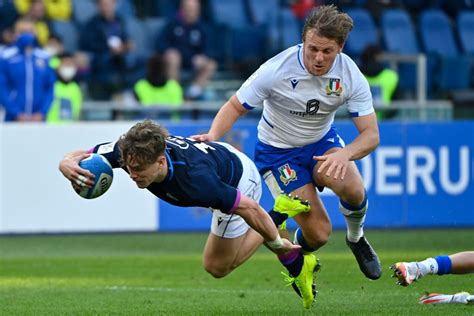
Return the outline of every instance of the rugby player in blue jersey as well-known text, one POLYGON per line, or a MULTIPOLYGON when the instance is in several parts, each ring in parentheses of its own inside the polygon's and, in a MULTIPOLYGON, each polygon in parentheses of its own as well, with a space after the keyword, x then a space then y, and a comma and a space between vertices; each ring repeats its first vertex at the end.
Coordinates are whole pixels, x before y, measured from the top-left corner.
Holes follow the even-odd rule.
MULTIPOLYGON (((286 261, 287 256, 299 251, 300 246, 280 237, 277 227, 270 216, 258 204, 262 191, 261 178, 253 161, 244 154, 228 144, 217 142, 202 142, 178 136, 169 136, 166 128, 148 120, 136 124, 116 142, 99 144, 88 150, 77 150, 67 154, 60 162, 59 169, 76 189, 93 184, 93 175, 88 171, 79 167, 79 162, 92 153, 102 154, 114 168, 123 168, 139 188, 148 190, 161 199, 173 205, 207 207, 213 209, 211 229, 204 251, 204 269, 216 278, 224 277, 248 259, 263 242, 277 255, 284 266, 291 272, 295 263, 286 261)), ((309 211, 309 205, 295 198, 282 194, 277 197, 274 209, 295 214, 309 211)), ((298 275, 295 286, 301 291, 311 286, 313 280, 312 271, 298 275)))
MULTIPOLYGON (((258 140, 255 153, 255 163, 274 197, 281 191, 297 195, 310 202, 311 211, 294 216, 299 226, 294 238, 305 253, 311 253, 323 246, 329 239, 332 229, 330 219, 316 189, 330 188, 339 198, 339 208, 346 221, 347 227, 346 243, 353 253, 362 272, 370 279, 379 279, 382 272, 379 258, 365 237, 363 227, 369 203, 363 181, 354 161, 360 159, 374 151, 379 143, 379 132, 369 84, 353 60, 342 52, 346 40, 353 26, 353 21, 347 14, 340 12, 332 4, 316 7, 308 16, 302 31, 302 43, 286 49, 263 64, 219 110, 207 134, 192 136, 199 141, 215 141, 231 129, 236 120, 254 108, 263 107, 263 112, 258 125, 258 140), (336 111, 342 106, 346 107, 358 132, 357 137, 347 146, 333 126, 336 111)), ((306 255, 302 269, 316 265, 316 259, 306 255)), ((279 212, 270 213, 276 222, 283 223, 287 218, 279 212)), ((302 254, 292 259, 301 261, 302 254)))

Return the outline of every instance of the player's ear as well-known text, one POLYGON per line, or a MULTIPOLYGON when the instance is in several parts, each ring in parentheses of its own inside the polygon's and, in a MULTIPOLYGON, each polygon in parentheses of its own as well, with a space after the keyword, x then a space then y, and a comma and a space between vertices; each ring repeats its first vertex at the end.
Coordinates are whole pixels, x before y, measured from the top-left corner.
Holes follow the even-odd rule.
POLYGON ((158 162, 160 165, 164 165, 166 163, 166 159, 165 155, 160 155, 158 158, 158 162))

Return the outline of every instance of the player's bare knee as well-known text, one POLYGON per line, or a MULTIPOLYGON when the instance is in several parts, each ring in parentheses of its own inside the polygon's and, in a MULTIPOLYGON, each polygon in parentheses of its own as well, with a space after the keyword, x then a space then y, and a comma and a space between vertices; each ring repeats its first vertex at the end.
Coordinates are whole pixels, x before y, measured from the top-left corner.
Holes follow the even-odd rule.
POLYGON ((352 205, 359 205, 364 201, 366 193, 364 188, 363 185, 358 185, 356 186, 347 186, 347 188, 338 196, 344 201, 352 205))
POLYGON ((314 233, 308 236, 304 236, 306 243, 311 247, 315 249, 317 249, 323 246, 327 243, 332 232, 331 227, 327 227, 329 228, 319 229, 314 233))
POLYGON ((215 278, 222 278, 229 274, 232 270, 225 267, 222 267, 210 264, 205 264, 204 267, 205 271, 215 278))

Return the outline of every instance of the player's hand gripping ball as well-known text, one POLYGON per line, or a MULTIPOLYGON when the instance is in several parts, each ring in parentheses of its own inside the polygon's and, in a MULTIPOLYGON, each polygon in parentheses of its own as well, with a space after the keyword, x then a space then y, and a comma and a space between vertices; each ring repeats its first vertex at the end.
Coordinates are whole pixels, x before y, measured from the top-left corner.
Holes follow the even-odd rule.
POLYGON ((82 197, 88 199, 93 199, 98 197, 104 194, 108 190, 112 183, 113 179, 113 169, 112 167, 106 158, 99 154, 91 154, 89 157, 79 162, 79 166, 84 169, 88 170, 95 175, 94 184, 91 188, 84 187, 77 193, 82 197))

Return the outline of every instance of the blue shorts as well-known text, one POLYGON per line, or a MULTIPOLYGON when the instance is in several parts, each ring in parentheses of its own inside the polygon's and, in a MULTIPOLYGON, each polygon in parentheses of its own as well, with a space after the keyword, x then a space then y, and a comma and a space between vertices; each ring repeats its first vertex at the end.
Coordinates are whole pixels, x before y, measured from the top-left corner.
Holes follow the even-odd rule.
POLYGON ((312 172, 317 162, 312 157, 322 155, 332 148, 344 148, 344 142, 332 126, 327 134, 318 142, 301 147, 285 149, 277 148, 258 141, 255 148, 255 163, 262 177, 268 170, 272 171, 274 177, 282 191, 289 193, 309 183, 317 184, 313 182, 312 172))

